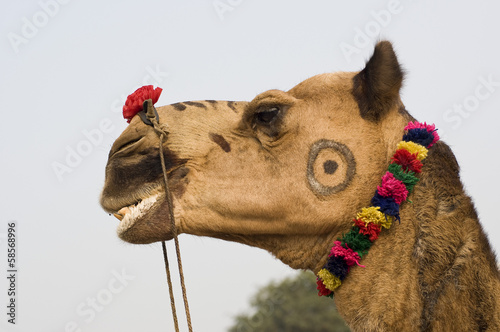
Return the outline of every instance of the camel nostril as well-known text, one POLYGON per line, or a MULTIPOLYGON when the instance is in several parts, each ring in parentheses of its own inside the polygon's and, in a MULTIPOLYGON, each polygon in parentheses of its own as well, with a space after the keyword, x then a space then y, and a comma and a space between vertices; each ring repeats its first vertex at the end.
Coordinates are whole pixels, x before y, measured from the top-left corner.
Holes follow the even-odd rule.
POLYGON ((138 142, 144 137, 139 137, 141 138, 134 139, 130 141, 125 143, 118 148, 117 151, 118 152, 125 150, 125 149, 134 145, 138 142))

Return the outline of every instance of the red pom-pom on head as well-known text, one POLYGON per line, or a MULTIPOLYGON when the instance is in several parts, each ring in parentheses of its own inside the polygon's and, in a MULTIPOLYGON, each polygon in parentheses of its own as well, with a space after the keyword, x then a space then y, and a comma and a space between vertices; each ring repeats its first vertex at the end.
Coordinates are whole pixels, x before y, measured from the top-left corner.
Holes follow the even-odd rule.
POLYGON ((127 97, 127 99, 123 108, 123 118, 127 119, 127 123, 130 123, 131 119, 138 113, 143 109, 143 104, 145 100, 150 99, 152 100, 153 105, 157 102, 161 94, 162 89, 158 87, 154 89, 153 85, 147 85, 139 88, 133 93, 127 97))

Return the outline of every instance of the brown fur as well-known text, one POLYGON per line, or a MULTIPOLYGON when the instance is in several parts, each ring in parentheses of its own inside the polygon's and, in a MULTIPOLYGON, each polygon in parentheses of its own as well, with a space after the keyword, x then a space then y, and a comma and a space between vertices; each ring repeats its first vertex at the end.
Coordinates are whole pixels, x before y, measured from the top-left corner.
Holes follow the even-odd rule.
MULTIPOLYGON (((236 241, 265 249, 293 268, 318 271, 324 264, 333 241, 350 228, 352 219, 361 207, 367 206, 388 164, 407 122, 412 119, 398 96, 404 76, 389 42, 381 42, 376 47, 373 56, 361 72, 325 74, 310 78, 287 92, 272 90, 260 94, 250 102, 202 101, 180 103, 158 108, 160 120, 170 132, 164 145, 174 197, 177 232, 236 241)), ((401 223, 383 232, 362 261, 366 268, 354 267, 335 294, 336 306, 353 331, 500 331, 500 278, 494 255, 480 225, 471 199, 466 195, 459 178, 459 167, 448 145, 440 142, 431 148, 418 184, 409 198, 413 203, 403 203, 401 210, 401 223)), ((136 116, 131 123, 113 145, 106 171, 106 182, 100 202, 106 211, 115 212, 125 206, 134 204, 154 193, 160 193, 158 202, 119 236, 132 243, 148 243, 172 238, 158 164, 158 136, 136 116)))

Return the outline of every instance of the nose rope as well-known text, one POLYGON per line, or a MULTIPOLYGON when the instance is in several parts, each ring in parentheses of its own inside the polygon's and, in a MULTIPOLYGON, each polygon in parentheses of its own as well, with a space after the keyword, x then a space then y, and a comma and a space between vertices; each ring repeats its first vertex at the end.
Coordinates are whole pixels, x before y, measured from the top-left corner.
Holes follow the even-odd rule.
MULTIPOLYGON (((168 184, 168 180, 163 151, 163 141, 168 136, 168 132, 164 127, 159 124, 159 116, 150 98, 143 103, 143 111, 138 113, 145 124, 152 126, 159 137, 159 152, 163 174, 165 191, 169 212, 169 216, 173 232, 177 258, 179 274, 185 310, 188 328, 189 332, 192 332, 192 327, 186 289, 184 281, 184 277, 182 265, 180 249, 175 222, 173 210, 173 201, 171 192, 168 184)), ((165 241, 162 241, 162 246, 169 290, 173 319, 176 332, 179 332, 178 321, 176 311, 171 278, 165 241)))

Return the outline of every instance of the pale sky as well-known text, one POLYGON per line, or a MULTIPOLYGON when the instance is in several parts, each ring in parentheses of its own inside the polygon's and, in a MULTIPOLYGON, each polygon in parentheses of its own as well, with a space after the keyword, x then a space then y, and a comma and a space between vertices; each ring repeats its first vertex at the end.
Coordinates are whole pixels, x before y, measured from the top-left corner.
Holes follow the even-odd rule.
MULTIPOLYGON (((6 313, 0 314, 0 330, 29 332, 76 331, 173 331, 173 326, 160 244, 137 246, 124 243, 116 235, 117 220, 107 215, 99 206, 98 199, 104 180, 104 169, 111 144, 127 125, 120 112, 125 97, 144 83, 164 88, 158 106, 186 100, 214 99, 223 100, 250 100, 259 93, 272 88, 287 90, 308 77, 324 72, 361 70, 377 39, 390 39, 407 74, 401 98, 408 109, 418 120, 435 123, 444 139, 452 148, 461 166, 464 185, 474 200, 482 223, 494 248, 500 252, 498 205, 500 201, 499 153, 500 89, 499 3, 491 1, 372 1, 368 4, 340 1, 245 1, 241 0, 165 1, 26 0, 21 2, 4 1, 0 16, 0 102, 2 107, 0 193, 0 273, 7 273, 7 223, 17 222, 18 258, 16 326, 8 323, 6 313), (102 133, 102 139, 88 137, 97 130, 102 133), (54 165, 67 165, 64 172, 55 170, 54 165)), ((226 331, 235 316, 247 309, 250 296, 261 286, 296 273, 264 251, 218 240, 181 235, 180 240, 194 331, 226 331)), ((0 303, 4 309, 8 299, 6 278, 0 278, 0 303)), ((178 295, 178 312, 182 313, 182 302, 178 295)), ((170 242, 169 253, 175 253, 170 242)))

